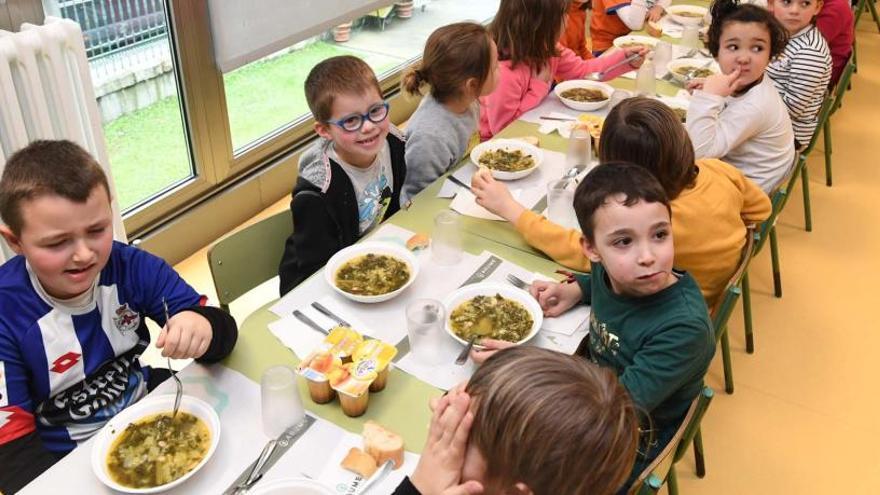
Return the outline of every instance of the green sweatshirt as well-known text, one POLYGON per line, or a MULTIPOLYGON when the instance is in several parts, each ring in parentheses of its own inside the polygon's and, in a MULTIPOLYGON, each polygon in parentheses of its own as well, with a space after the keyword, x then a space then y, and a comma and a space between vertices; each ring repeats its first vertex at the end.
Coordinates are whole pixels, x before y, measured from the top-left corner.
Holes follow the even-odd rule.
POLYGON ((703 378, 715 352, 715 339, 705 302, 694 279, 686 272, 674 272, 680 277, 676 283, 653 295, 642 297, 621 296, 613 292, 603 266, 593 262, 591 275, 576 276, 583 293, 583 303, 592 305, 589 334, 580 345, 578 352, 601 366, 613 368, 636 405, 651 415, 655 429, 677 428, 688 408, 703 386, 703 378))

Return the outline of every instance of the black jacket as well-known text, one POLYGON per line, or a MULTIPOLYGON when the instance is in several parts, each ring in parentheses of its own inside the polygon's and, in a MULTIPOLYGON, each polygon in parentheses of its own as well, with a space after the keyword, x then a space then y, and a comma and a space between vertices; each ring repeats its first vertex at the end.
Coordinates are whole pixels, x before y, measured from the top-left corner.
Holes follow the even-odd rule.
MULTIPOLYGON (((304 154, 300 162, 300 173, 292 194, 291 208, 294 227, 293 234, 287 239, 283 256, 279 267, 280 293, 284 295, 324 265, 334 253, 353 244, 360 238, 357 199, 352 183, 342 167, 327 156, 328 141, 323 141, 304 154), (317 186, 314 182, 323 182, 325 189, 317 186)), ((404 139, 393 129, 386 138, 390 148, 393 182, 388 206, 382 219, 384 221, 400 209, 399 199, 406 172, 404 139)))

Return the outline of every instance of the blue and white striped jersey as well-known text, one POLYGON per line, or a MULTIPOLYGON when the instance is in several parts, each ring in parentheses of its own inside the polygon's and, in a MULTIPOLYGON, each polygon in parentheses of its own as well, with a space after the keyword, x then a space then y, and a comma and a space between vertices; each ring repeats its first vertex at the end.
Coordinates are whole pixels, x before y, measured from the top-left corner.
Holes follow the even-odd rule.
POLYGON ((141 366, 138 359, 151 340, 143 317, 148 317, 161 325, 165 323, 162 299, 166 298, 171 314, 204 304, 205 300, 159 257, 115 241, 110 256, 95 285, 92 302, 80 309, 55 305, 45 293, 23 257, 18 255, 0 267, 0 445, 37 430, 46 448, 57 453, 65 453, 100 429, 108 419, 146 394, 150 368, 141 366))

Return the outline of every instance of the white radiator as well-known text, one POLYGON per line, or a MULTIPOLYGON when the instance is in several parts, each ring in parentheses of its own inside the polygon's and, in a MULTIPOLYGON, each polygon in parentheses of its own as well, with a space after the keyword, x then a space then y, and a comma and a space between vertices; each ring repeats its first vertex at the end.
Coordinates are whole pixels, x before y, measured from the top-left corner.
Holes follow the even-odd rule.
MULTIPOLYGON (((82 32, 78 24, 69 20, 47 16, 44 25, 22 24, 20 32, 14 33, 0 30, 0 171, 13 152, 38 139, 66 139, 76 142, 90 152, 102 165, 109 179, 114 215, 114 231, 116 239, 125 241, 125 234, 109 163, 103 131, 86 58, 82 32)), ((11 257, 12 251, 0 240, 0 263, 11 257)))

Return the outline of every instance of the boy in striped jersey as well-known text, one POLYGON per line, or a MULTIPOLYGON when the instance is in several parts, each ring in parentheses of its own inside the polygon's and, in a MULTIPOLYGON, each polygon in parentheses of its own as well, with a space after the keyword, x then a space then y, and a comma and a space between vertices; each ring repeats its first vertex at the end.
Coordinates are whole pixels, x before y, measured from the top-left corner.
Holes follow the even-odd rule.
POLYGON ((770 0, 768 4, 769 9, 780 23, 784 26, 790 38, 782 54, 768 65, 766 72, 774 83, 788 110, 791 119, 797 145, 800 149, 807 146, 818 124, 818 114, 831 78, 832 68, 832 60, 828 44, 813 22, 823 4, 822 0, 770 0))
POLYGON ((156 342, 164 356, 214 362, 229 354, 238 336, 235 321, 223 311, 205 306, 205 298, 199 295, 162 259, 113 240, 109 187, 102 169, 86 151, 70 141, 37 141, 11 156, 0 179, 0 233, 18 255, 0 266, 0 467, 0 492, 13 493, 101 428, 109 419, 170 376, 168 370, 144 367, 137 360, 151 341, 144 316, 164 326, 156 342), (166 322, 164 308, 166 300, 171 317, 166 322))

